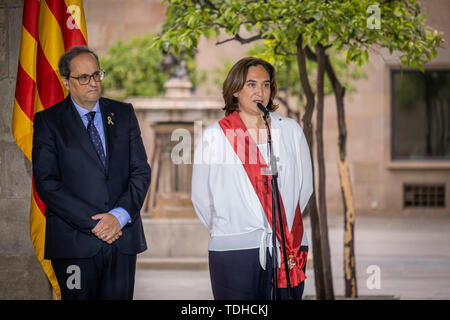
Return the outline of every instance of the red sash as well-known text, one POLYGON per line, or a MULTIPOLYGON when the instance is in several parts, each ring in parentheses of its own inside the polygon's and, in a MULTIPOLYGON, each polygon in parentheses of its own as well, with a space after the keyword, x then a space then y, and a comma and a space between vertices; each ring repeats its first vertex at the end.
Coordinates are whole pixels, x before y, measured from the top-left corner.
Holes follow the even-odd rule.
MULTIPOLYGON (((220 120, 219 124, 235 152, 240 159, 250 181, 257 195, 262 206, 267 219, 273 230, 272 223, 272 190, 270 180, 272 176, 263 174, 268 167, 260 153, 258 148, 254 141, 247 132, 247 129, 237 111, 234 112, 220 120)), ((282 199, 280 195, 280 200, 283 219, 283 225, 286 244, 286 252, 288 257, 289 273, 291 284, 293 288, 306 279, 303 269, 306 263, 308 251, 300 251, 303 234, 303 224, 299 204, 297 204, 293 223, 290 233, 288 229, 286 215, 282 199)), ((281 266, 278 271, 278 287, 283 289, 287 287, 283 253, 281 249, 281 266)), ((281 245, 280 224, 277 223, 276 236, 281 245)))

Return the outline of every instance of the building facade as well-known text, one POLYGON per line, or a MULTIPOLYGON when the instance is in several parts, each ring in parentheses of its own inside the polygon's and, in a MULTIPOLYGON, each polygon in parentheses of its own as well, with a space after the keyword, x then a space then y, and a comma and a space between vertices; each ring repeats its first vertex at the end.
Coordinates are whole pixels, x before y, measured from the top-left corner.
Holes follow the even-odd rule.
MULTIPOLYGON (((438 56, 427 65, 425 74, 401 66, 398 58, 382 49, 370 48, 370 63, 362 68, 367 77, 354 82, 355 91, 347 94, 345 99, 346 117, 348 133, 347 148, 356 214, 450 214, 450 117, 449 83, 450 65, 450 24, 447 17, 450 12, 450 3, 445 0, 422 0, 422 7, 428 18, 427 23, 443 33, 446 41, 438 56), (433 78, 440 86, 426 86, 433 78), (410 93, 418 93, 413 99, 410 93)), ((149 32, 157 33, 164 22, 165 7, 155 0, 138 1, 98 0, 85 0, 85 7, 90 47, 105 55, 109 46, 119 39, 127 40, 133 36, 149 32), (119 18, 126 27, 114 23, 119 18)), ((325 101, 324 135, 327 205, 329 214, 339 214, 343 211, 336 156, 337 134, 336 108, 334 98, 330 95, 325 101)), ((201 39, 196 57, 197 67, 209 73, 222 65, 224 59, 235 61, 244 56, 250 45, 243 46, 233 41, 219 46, 215 45, 216 39, 207 40, 201 39)), ((219 102, 221 98, 220 89, 210 81, 196 88, 194 95, 215 97, 219 102)), ((153 149, 149 140, 146 145, 153 149)))

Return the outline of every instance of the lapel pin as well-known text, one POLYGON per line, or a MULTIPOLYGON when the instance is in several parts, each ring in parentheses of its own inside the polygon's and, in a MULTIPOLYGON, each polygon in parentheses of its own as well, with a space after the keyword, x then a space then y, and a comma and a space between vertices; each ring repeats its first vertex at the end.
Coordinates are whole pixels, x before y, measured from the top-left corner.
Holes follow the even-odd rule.
POLYGON ((113 123, 111 116, 108 116, 107 119, 108 125, 114 125, 114 121, 113 123))

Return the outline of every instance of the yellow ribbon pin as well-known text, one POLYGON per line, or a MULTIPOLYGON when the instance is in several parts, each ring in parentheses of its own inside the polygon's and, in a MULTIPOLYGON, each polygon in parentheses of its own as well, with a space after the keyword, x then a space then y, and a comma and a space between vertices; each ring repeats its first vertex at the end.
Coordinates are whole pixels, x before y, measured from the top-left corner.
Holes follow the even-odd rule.
POLYGON ((110 116, 107 117, 108 125, 114 125, 114 123, 111 118, 110 116))

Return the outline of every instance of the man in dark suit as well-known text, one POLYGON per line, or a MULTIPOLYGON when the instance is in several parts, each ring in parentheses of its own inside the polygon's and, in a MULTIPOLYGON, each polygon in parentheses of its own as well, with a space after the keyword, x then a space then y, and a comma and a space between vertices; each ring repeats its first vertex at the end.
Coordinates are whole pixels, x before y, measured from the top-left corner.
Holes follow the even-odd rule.
POLYGON ((69 91, 67 98, 53 106, 35 115, 32 160, 35 185, 37 193, 46 206, 46 225, 45 258, 51 260, 61 291, 62 299, 132 299, 133 295, 136 264, 136 255, 147 248, 140 215, 140 211, 150 183, 150 171, 137 120, 132 105, 100 97, 103 75, 97 55, 87 47, 73 47, 61 57, 59 64, 62 83, 69 91))

